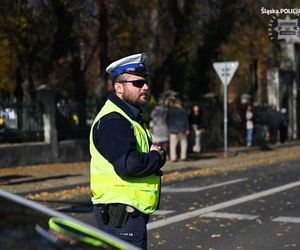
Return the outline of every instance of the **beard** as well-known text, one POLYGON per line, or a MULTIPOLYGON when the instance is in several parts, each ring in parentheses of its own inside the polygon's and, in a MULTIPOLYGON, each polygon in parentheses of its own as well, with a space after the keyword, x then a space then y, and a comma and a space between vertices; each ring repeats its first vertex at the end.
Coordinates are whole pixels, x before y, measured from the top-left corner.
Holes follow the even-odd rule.
POLYGON ((137 95, 130 92, 125 88, 124 87, 124 91, 122 95, 122 99, 128 103, 134 106, 139 107, 143 106, 147 104, 149 100, 149 94, 148 92, 144 92, 140 93, 137 95))

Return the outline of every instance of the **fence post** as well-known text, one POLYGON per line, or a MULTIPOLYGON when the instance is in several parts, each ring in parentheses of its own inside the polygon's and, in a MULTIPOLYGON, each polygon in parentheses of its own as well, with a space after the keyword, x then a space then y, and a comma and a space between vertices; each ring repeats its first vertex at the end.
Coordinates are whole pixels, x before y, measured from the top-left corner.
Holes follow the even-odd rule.
POLYGON ((43 113, 44 135, 44 140, 45 142, 50 144, 51 145, 51 149, 54 159, 53 158, 54 162, 57 159, 58 155, 58 141, 57 137, 56 120, 55 94, 55 90, 50 87, 47 85, 42 85, 37 88, 37 100, 41 102, 43 106, 43 113))

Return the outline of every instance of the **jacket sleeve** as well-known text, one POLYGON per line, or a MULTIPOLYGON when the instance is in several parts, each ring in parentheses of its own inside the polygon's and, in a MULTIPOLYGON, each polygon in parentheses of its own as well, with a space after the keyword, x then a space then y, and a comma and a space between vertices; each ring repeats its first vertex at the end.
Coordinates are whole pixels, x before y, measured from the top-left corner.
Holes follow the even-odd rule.
POLYGON ((108 119, 104 116, 94 127, 93 132, 93 139, 96 147, 100 154, 108 160, 114 167, 115 172, 120 176, 125 177, 139 177, 155 174, 159 175, 161 167, 165 164, 165 159, 156 151, 151 151, 148 153, 137 152, 136 147, 136 140, 134 134, 134 129, 129 121, 120 115, 118 116, 114 115, 112 118, 108 119))

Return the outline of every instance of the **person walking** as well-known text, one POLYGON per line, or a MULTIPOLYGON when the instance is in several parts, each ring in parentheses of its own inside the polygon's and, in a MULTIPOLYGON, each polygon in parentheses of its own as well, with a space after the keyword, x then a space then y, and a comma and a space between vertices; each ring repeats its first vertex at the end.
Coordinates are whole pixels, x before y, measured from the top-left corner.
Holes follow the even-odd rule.
POLYGON ((147 54, 143 53, 125 57, 110 64, 106 70, 112 77, 114 91, 109 95, 107 100, 92 124, 90 135, 90 152, 91 156, 90 169, 90 182, 94 215, 99 228, 124 240, 138 247, 147 249, 147 233, 146 226, 150 214, 157 210, 160 196, 161 170, 166 161, 164 151, 158 146, 151 143, 151 135, 142 122, 142 112, 140 108, 149 101, 149 88, 147 78, 148 74, 146 66, 147 54))
POLYGON ((253 136, 254 128, 253 115, 252 106, 250 105, 247 106, 246 115, 246 139, 247 147, 251 147, 253 143, 253 136))
POLYGON ((282 108, 280 112, 281 116, 280 125, 280 142, 283 143, 287 140, 288 134, 288 119, 287 110, 286 108, 282 108))
POLYGON ((183 106, 182 104, 182 100, 178 98, 176 98, 171 106, 168 110, 167 120, 167 124, 169 129, 169 142, 170 160, 174 162, 177 161, 177 146, 180 141, 180 160, 184 162, 187 158, 187 148, 188 144, 187 141, 187 136, 189 132, 188 116, 187 112, 183 106))
POLYGON ((194 136, 195 140, 193 145, 192 150, 195 153, 200 153, 201 149, 201 138, 204 131, 204 127, 203 116, 199 103, 198 105, 197 103, 192 106, 192 109, 190 114, 189 119, 190 126, 193 131, 194 136))
POLYGON ((154 108, 151 113, 151 116, 150 127, 153 138, 153 143, 160 146, 166 153, 168 156, 169 140, 169 135, 167 123, 167 107, 164 106, 163 101, 160 101, 154 108))

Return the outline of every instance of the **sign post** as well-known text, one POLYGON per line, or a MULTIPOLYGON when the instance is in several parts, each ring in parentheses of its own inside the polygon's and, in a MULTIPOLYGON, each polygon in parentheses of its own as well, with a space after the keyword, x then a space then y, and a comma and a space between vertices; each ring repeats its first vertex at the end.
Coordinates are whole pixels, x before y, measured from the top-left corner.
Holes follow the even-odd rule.
POLYGON ((227 157, 228 139, 228 132, 227 127, 228 129, 227 109, 227 86, 230 82, 231 81, 234 74, 239 65, 239 62, 235 61, 231 62, 219 62, 213 63, 213 66, 224 86, 224 155, 225 159, 227 157))

